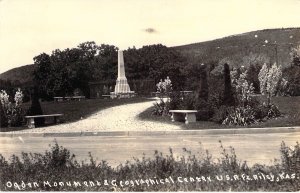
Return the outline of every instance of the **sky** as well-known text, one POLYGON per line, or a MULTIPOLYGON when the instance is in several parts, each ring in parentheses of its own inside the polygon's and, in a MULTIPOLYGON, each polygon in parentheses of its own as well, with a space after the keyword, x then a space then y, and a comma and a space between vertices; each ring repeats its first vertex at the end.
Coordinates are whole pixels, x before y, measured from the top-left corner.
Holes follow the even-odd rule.
POLYGON ((300 27, 300 0, 0 0, 0 73, 16 67, 33 63, 33 57, 45 52, 50 55, 53 49, 63 49, 75 47, 82 42, 94 41, 98 44, 111 44, 123 49, 134 46, 138 48, 147 45, 160 43, 169 46, 176 46, 216 39, 231 35, 252 31, 271 28, 294 27, 300 27))

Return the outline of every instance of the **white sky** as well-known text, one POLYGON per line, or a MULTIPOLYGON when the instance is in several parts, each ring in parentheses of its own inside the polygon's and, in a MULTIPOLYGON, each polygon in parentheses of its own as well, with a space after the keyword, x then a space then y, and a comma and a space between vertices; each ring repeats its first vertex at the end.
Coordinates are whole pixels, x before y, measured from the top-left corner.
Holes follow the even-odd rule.
POLYGON ((98 44, 112 44, 122 49, 134 46, 138 48, 144 45, 160 43, 169 46, 181 45, 215 39, 230 35, 262 29, 288 27, 300 27, 300 0, 0 0, 0 73, 18 66, 33 63, 33 57, 43 52, 50 54, 55 48, 64 49, 70 47, 75 47, 80 43, 87 41, 94 41, 98 44), (153 34, 146 31, 150 28, 154 29, 153 34))

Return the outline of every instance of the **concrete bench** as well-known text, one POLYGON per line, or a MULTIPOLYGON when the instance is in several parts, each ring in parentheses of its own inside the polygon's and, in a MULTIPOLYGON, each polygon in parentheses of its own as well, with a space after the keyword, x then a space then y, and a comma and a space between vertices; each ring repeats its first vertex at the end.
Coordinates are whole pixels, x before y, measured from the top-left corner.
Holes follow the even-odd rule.
POLYGON ((65 97, 53 97, 55 102, 61 102, 65 100, 69 101, 74 100, 80 101, 81 99, 85 99, 85 96, 75 96, 67 97, 69 96, 65 97))
POLYGON ((63 114, 50 114, 48 115, 41 115, 25 116, 25 117, 27 120, 27 124, 28 128, 35 128, 35 123, 34 118, 41 118, 52 117, 54 118, 54 122, 55 124, 59 121, 59 117, 63 116, 63 114))
POLYGON ((197 110, 171 110, 168 112, 172 113, 171 120, 172 118, 172 122, 177 121, 184 121, 186 125, 187 124, 188 124, 192 122, 196 122, 196 116, 197 110))
POLYGON ((54 97, 54 101, 56 102, 60 102, 63 101, 63 97, 54 97))
POLYGON ((85 99, 85 96, 74 96, 70 98, 73 99, 80 101, 81 99, 85 99))
POLYGON ((103 98, 111 98, 111 95, 102 95, 103 98))

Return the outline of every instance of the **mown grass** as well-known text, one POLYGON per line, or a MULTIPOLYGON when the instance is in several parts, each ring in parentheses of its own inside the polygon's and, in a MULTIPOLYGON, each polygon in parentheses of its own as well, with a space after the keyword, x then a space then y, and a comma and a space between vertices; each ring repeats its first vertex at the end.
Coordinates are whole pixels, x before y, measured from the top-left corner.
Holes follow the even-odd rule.
MULTIPOLYGON (((300 126, 300 96, 296 97, 273 97, 271 102, 278 106, 281 113, 280 117, 273 119, 271 119, 248 126, 244 126, 245 127, 255 128, 258 127, 279 127, 300 126)), ((151 113, 155 107, 150 107, 139 115, 139 118, 143 120, 149 120, 154 121, 163 122, 180 126, 184 129, 212 129, 235 128, 243 128, 243 126, 230 126, 221 124, 215 123, 211 121, 198 121, 195 123, 191 123, 187 125, 181 122, 177 122, 173 123, 171 122, 171 118, 168 116, 156 116, 151 113)), ((262 96, 256 97, 262 102, 267 101, 266 97, 262 96)))
POLYGON ((80 163, 76 161, 76 156, 71 154, 68 150, 60 146, 56 143, 47 151, 43 154, 39 154, 23 153, 20 158, 14 155, 8 161, 0 155, 0 189, 3 191, 19 191, 23 190, 30 191, 298 191, 300 187, 300 172, 299 174, 300 163, 296 161, 300 159, 300 147, 298 143, 291 149, 282 143, 281 148, 282 160, 271 166, 259 165, 248 167, 245 162, 240 162, 235 153, 234 148, 225 149, 220 141, 220 147, 222 151, 221 155, 217 161, 213 161, 211 155, 206 151, 195 154, 185 149, 183 155, 178 157, 174 156, 172 150, 166 155, 155 151, 154 156, 150 158, 135 159, 134 161, 125 163, 114 168, 110 167, 104 160, 97 165, 91 154, 89 163, 84 162, 80 163), (80 185, 75 186, 74 181, 79 182, 80 185), (67 181, 71 183, 71 186, 66 185, 67 181), (34 182, 40 186, 32 186, 34 182), (161 178, 165 183, 161 184, 161 178), (188 181, 183 181, 185 177, 188 181), (150 178, 154 183, 150 182, 150 178), (31 183, 31 187, 27 184, 31 183), (167 183, 167 178, 170 183, 167 183), (58 184, 61 182, 65 184, 58 184))

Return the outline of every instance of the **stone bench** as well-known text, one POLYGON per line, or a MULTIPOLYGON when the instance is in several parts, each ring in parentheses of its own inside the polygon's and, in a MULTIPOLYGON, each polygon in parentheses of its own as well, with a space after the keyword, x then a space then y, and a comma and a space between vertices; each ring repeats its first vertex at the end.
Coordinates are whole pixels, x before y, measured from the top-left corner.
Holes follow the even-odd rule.
POLYGON ((61 102, 65 100, 69 101, 74 100, 80 101, 81 99, 85 99, 85 96, 72 96, 70 97, 53 97, 55 102, 61 102))
POLYGON ((54 97, 54 101, 56 102, 60 102, 63 101, 63 97, 54 97))
POLYGON ((168 112, 172 113, 171 120, 172 118, 172 122, 177 121, 184 121, 186 125, 187 124, 188 124, 192 122, 196 122, 196 116, 197 110, 171 110, 168 112))
POLYGON ((85 99, 85 96, 74 96, 70 98, 76 100, 80 101, 81 99, 85 99))
POLYGON ((102 97, 106 99, 111 98, 111 95, 102 95, 102 97))
POLYGON ((59 121, 59 117, 63 116, 63 114, 50 114, 48 115, 41 115, 25 116, 25 117, 27 120, 27 124, 28 128, 35 128, 35 123, 34 118, 41 118, 52 117, 54 118, 54 122, 55 124, 59 121))

